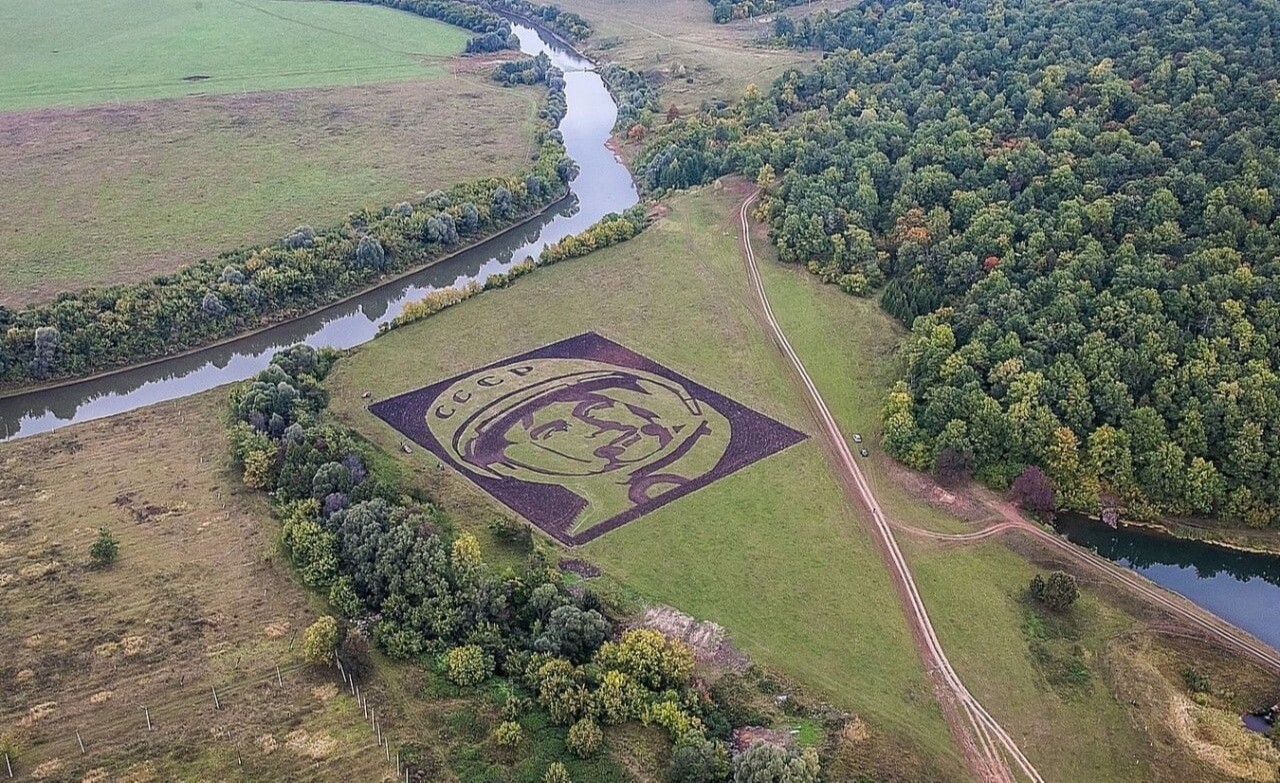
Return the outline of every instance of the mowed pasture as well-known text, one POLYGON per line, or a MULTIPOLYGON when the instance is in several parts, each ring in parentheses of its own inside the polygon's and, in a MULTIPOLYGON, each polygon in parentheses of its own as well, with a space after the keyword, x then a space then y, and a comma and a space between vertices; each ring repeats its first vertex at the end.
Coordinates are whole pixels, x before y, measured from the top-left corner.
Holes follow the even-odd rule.
MULTIPOLYGON (((963 778, 913 649, 896 599, 858 511, 845 503, 818 441, 811 439, 641 517, 576 550, 641 600, 665 603, 727 627, 734 642, 757 661, 837 706, 852 710, 897 744, 895 752, 862 758, 863 770, 906 781, 963 778)), ((1031 575, 1055 566, 1029 546, 992 541, 965 546, 922 543, 902 535, 903 546, 944 644, 962 677, 1049 779, 1114 781, 1223 780, 1251 739, 1227 725, 1231 710, 1265 694, 1265 674, 1211 647, 1148 632, 1169 626, 1130 598, 1089 580, 1070 619, 1042 618, 1025 598, 1031 575), (1181 672, 1190 665, 1214 674, 1206 708, 1192 706, 1181 672)), ((775 351, 753 320, 736 238, 735 195, 709 188, 671 198, 670 214, 630 242, 549 269, 370 343, 339 363, 330 379, 334 411, 386 452, 410 479, 477 524, 505 512, 421 449, 404 455, 399 434, 367 412, 364 391, 377 400, 591 328, 800 430, 814 430, 775 351)), ((796 268, 778 266, 762 235, 765 282, 780 319, 848 433, 862 432, 873 454, 865 463, 890 515, 916 526, 963 531, 967 524, 918 496, 877 450, 881 399, 894 378, 901 328, 869 301, 853 299, 796 268)))
POLYGON ((321 613, 278 555, 269 510, 263 499, 243 490, 229 466, 221 421, 224 390, 0 446, 0 627, 5 628, 6 652, 0 660, 0 731, 20 780, 380 779, 387 769, 355 703, 337 693, 335 673, 303 667, 293 638, 321 613), (100 525, 108 527, 121 543, 117 562, 107 570, 90 568, 88 550, 100 525))
POLYGON ((34 0, 8 0, 0 30, 0 111, 145 100, 198 94, 241 92, 400 80, 442 74, 440 60, 460 53, 470 35, 466 30, 423 19, 408 25, 404 12, 352 3, 266 0, 74 0, 50 4, 34 0))
POLYGON ((697 110, 704 100, 734 101, 751 82, 764 88, 791 66, 801 67, 816 60, 814 53, 757 46, 754 40, 773 31, 770 23, 752 20, 726 25, 713 24, 711 5, 702 0, 657 0, 640 4, 629 0, 562 0, 560 7, 579 13, 590 21, 595 31, 584 45, 586 53, 602 62, 618 62, 648 75, 661 84, 660 99, 664 110, 672 106, 683 112, 697 110))
MULTIPOLYGON (((884 743, 865 769, 895 780, 947 780, 960 778, 959 763, 890 584, 866 531, 845 501, 816 441, 810 438, 674 501, 575 550, 643 601, 663 603, 726 627, 735 645, 810 694, 858 714, 884 743)), ((367 410, 368 404, 590 329, 784 424, 811 434, 813 428, 773 347, 753 322, 732 213, 736 195, 706 189, 672 198, 670 214, 632 241, 536 272, 510 288, 487 293, 425 321, 389 333, 339 361, 326 383, 332 390, 331 410, 399 463, 405 476, 438 498, 453 518, 483 523, 506 512, 457 473, 438 467, 436 458, 415 447, 411 455, 401 452, 402 435, 367 410)))
MULTIPOLYGON (((200 97, 128 105, 0 114, 0 305, 14 306, 50 299, 60 291, 141 280, 247 243, 273 241, 303 222, 320 227, 363 207, 393 204, 460 181, 515 173, 528 167, 533 148, 534 119, 541 93, 534 88, 501 88, 478 74, 455 78, 376 85, 200 97)), ((405 25, 424 21, 405 14, 405 25)))

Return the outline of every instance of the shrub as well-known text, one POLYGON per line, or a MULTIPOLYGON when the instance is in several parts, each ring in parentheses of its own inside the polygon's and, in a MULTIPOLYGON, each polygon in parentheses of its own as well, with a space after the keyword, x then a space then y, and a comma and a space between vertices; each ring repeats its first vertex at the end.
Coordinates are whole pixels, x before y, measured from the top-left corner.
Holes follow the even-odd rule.
POLYGON ((543 778, 543 783, 572 783, 571 779, 565 766, 559 762, 553 762, 548 767, 543 778))
POLYGON ((302 653, 305 661, 314 665, 323 665, 332 660, 339 641, 339 630, 337 620, 331 616, 323 616, 308 627, 304 633, 302 643, 302 653))
POLYGON ((381 243, 374 237, 367 235, 360 238, 356 251, 356 263, 359 267, 376 270, 382 270, 386 264, 386 253, 381 243))
POLYGON ((524 738, 524 733, 522 728, 517 722, 508 720, 501 723, 496 727, 493 733, 493 737, 496 743, 502 747, 511 748, 520 744, 524 738))
POLYGON ((1055 571, 1050 574, 1047 580, 1039 573, 1033 578, 1030 587, 1030 593, 1033 598, 1055 612, 1063 612, 1070 608, 1076 601, 1079 593, 1077 581, 1074 576, 1061 571, 1055 571))
POLYGON ((658 631, 650 629, 633 629, 626 632, 618 642, 608 642, 601 646, 594 661, 603 668, 617 670, 629 675, 642 685, 656 691, 677 688, 687 683, 693 669, 694 661, 692 650, 682 642, 668 638, 658 631))
POLYGON ((1012 487, 1013 499, 1024 509, 1038 513, 1048 513, 1056 510, 1056 496, 1052 485, 1048 478, 1040 468, 1035 466, 1028 466, 1014 481, 1012 487))
POLYGON ((1185 684, 1190 691, 1194 693, 1208 693, 1212 690, 1210 680, 1206 675, 1194 668, 1188 667, 1182 671, 1182 677, 1185 684))
POLYGON ((445 656, 446 677, 455 684, 463 687, 478 685, 492 675, 494 670, 494 659, 482 648, 477 645, 463 645, 449 650, 445 656))
POLYGON ((679 743, 674 749, 668 773, 669 783, 721 783, 728 778, 730 770, 728 754, 724 743, 704 739, 700 740, 695 739, 679 743))
POLYGON ((603 742, 603 733, 597 724, 589 718, 583 718, 575 723, 569 728, 566 745, 569 751, 581 758, 589 758, 598 752, 603 742))
POLYGON ((118 539, 104 526, 99 528, 98 534, 89 551, 91 561, 94 566, 100 568, 106 568, 113 564, 118 557, 119 547, 118 539))
POLYGON ((338 648, 338 657, 347 671, 360 678, 365 678, 372 672, 373 666, 368 641, 364 635, 352 629, 346 634, 338 648))
POLYGON ((767 742, 757 742, 733 759, 733 783, 817 783, 820 768, 816 751, 810 747, 798 752, 767 742))

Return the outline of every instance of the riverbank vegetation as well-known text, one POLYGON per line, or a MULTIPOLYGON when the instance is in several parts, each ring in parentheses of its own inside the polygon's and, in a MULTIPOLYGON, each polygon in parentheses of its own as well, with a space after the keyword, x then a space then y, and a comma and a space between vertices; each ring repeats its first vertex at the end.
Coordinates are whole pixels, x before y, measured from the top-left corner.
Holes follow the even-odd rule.
POLYGON ((0 309, 0 382, 11 384, 73 376, 195 347, 327 304, 384 278, 449 253, 461 243, 473 241, 517 222, 560 198, 566 190, 568 177, 576 170, 559 140, 545 140, 534 170, 523 177, 494 178, 457 186, 416 201, 350 214, 342 224, 317 232, 305 224, 270 246, 246 248, 197 263, 147 283, 63 295, 50 304, 11 311, 0 309))
POLYGON ((565 10, 554 4, 540 4, 524 0, 483 0, 483 5, 491 9, 526 19, 553 32, 571 43, 583 41, 591 35, 593 29, 590 23, 577 13, 565 10))
POLYGON ((400 314, 386 324, 380 327, 380 331, 388 331, 423 320, 488 290, 506 288, 516 280, 544 266, 583 256, 595 251, 633 238, 646 228, 647 222, 644 204, 638 204, 621 214, 611 213, 589 228, 577 234, 567 236, 555 243, 544 247, 537 259, 530 258, 513 265, 503 272, 490 275, 482 284, 471 282, 462 286, 439 289, 414 302, 407 303, 400 314))
POLYGON ((681 187, 733 170, 760 179, 770 192, 762 208, 782 255, 853 293, 877 295, 884 309, 913 327, 902 385, 888 399, 885 442, 896 457, 927 470, 946 448, 971 454, 977 478, 1006 487, 1029 465, 1041 466, 1056 486, 1058 505, 1085 511, 1120 503, 1130 515, 1178 514, 1216 516, 1261 528, 1280 521, 1280 353, 1280 321, 1273 294, 1280 241, 1274 224, 1270 87, 1277 65, 1265 38, 1275 21, 1273 8, 1238 9, 1214 2, 1193 13, 1179 0, 1148 4, 1033 2, 995 12, 973 5, 893 6, 882 13, 861 5, 805 25, 786 39, 834 48, 809 74, 791 70, 767 90, 750 89, 736 106, 676 123, 642 161, 647 186, 659 190, 681 187))

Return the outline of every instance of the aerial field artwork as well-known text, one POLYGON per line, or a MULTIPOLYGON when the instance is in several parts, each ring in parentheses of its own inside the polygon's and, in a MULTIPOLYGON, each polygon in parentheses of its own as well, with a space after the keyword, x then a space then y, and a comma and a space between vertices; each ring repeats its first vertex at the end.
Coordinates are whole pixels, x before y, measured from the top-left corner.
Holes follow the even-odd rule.
POLYGON ((370 411, 563 544, 575 545, 585 542, 804 439, 804 434, 741 405, 595 333, 584 333, 372 405, 370 411))

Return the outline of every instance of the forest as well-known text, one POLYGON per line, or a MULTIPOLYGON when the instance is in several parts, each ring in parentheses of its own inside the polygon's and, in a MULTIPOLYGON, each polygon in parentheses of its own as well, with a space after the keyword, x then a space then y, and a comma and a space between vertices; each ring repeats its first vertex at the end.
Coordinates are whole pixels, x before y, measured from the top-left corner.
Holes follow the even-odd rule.
POLYGON ((1280 147, 1275 40, 1280 14, 1274 6, 1213 0, 961 2, 869 2, 799 20, 775 19, 777 44, 823 49, 824 60, 810 71, 788 70, 767 89, 749 87, 741 102, 667 125, 640 161, 645 186, 660 193, 735 171, 756 179, 766 190, 762 210, 783 260, 800 264, 854 295, 876 295, 885 309, 913 328, 904 353, 904 377, 885 402, 885 444, 912 467, 958 469, 996 487, 1007 487, 1028 469, 1041 469, 1053 485, 1055 506, 1086 511, 1117 505, 1128 515, 1217 517, 1258 527, 1280 524, 1280 236, 1275 214, 1280 147))

